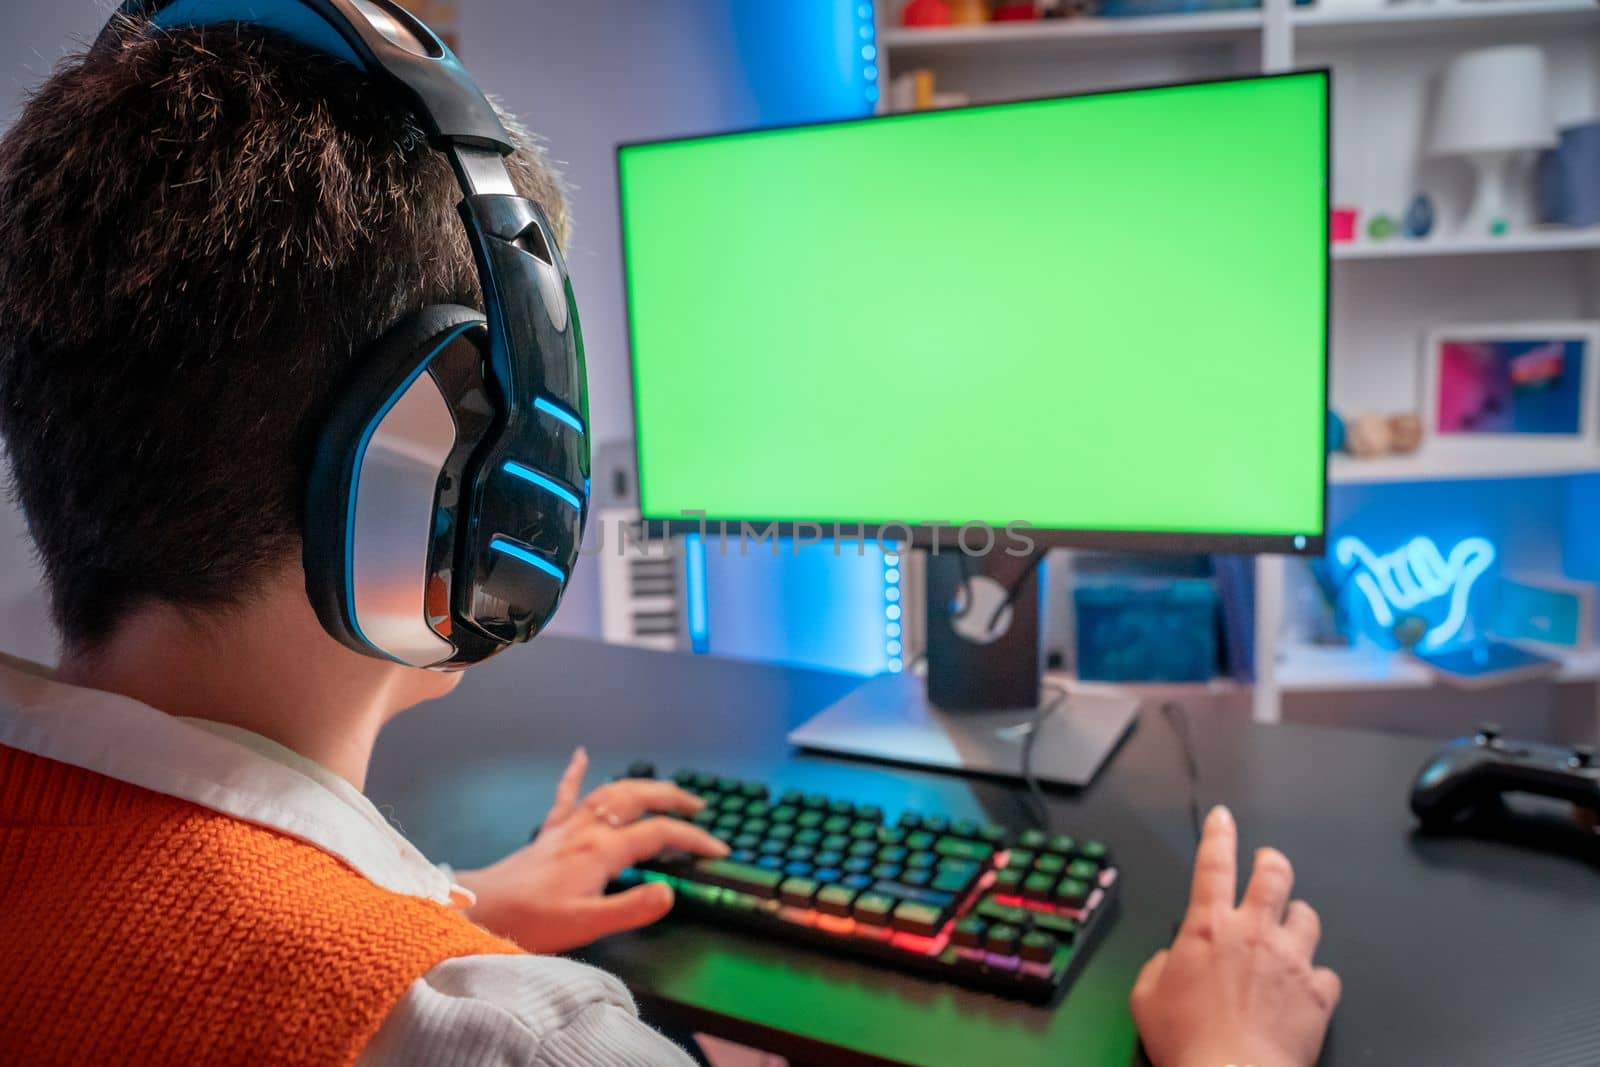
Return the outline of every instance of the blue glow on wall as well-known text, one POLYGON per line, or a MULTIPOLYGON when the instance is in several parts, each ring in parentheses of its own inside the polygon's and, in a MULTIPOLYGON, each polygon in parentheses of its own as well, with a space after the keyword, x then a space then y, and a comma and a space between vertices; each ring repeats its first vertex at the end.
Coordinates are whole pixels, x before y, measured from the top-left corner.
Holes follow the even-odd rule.
POLYGON ((1564 573, 1570 578, 1587 581, 1600 582, 1600 473, 1569 478, 1567 488, 1567 503, 1564 530, 1564 573))
MULTIPOLYGON (((1390 574, 1403 599, 1419 598, 1424 591, 1420 581, 1414 588, 1401 584, 1402 571, 1414 582, 1410 546, 1419 537, 1432 543, 1441 560, 1428 559, 1421 565, 1435 575, 1449 571, 1451 555, 1464 543, 1478 556, 1484 543, 1492 547, 1496 558, 1475 577, 1465 595, 1467 615, 1454 635, 1438 636, 1439 644, 1482 635, 1494 605, 1499 575, 1560 574, 1563 570, 1563 516, 1570 515, 1569 477, 1338 485, 1330 489, 1328 566, 1335 579, 1342 575, 1352 578, 1342 603, 1363 636, 1392 648, 1396 643, 1380 611, 1374 610, 1372 594, 1354 582, 1356 572, 1372 574, 1371 584, 1396 615, 1413 613, 1386 596, 1376 573, 1353 556, 1343 564, 1338 557, 1344 541, 1352 538, 1366 546, 1374 559, 1390 561, 1400 569, 1390 574)), ((1448 618, 1452 600, 1447 596, 1422 599, 1415 613, 1424 618, 1432 635, 1448 618)))
POLYGON ((698 534, 690 534, 685 536, 685 589, 687 626, 689 634, 691 650, 699 655, 709 651, 708 609, 708 596, 704 539, 698 534))

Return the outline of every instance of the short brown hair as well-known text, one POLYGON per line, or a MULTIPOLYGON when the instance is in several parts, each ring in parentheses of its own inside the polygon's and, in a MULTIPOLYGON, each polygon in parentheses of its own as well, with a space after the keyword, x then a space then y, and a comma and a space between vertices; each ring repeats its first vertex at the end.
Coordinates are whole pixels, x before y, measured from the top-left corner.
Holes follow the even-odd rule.
MULTIPOLYGON (((0 421, 21 502, 50 586, 54 616, 69 647, 93 646, 132 609, 152 599, 203 607, 236 603, 300 551, 302 492, 315 430, 357 355, 403 314, 432 302, 481 303, 470 254, 455 208, 461 195, 444 160, 426 144, 416 119, 354 69, 269 32, 234 26, 157 31, 127 23, 109 44, 65 60, 35 92, 0 144, 0 421)), ((532 140, 517 130, 520 149, 509 161, 518 190, 541 203, 564 244, 568 218, 559 181, 532 140)))

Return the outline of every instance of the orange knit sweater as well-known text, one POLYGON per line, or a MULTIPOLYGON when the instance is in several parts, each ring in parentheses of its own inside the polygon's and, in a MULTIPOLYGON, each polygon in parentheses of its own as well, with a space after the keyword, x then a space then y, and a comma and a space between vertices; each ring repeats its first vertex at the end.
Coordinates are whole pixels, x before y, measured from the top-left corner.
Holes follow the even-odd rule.
POLYGON ((412 983, 441 961, 458 956, 520 952, 442 905, 381 889, 329 854, 283 834, 58 762, 0 747, 0 1064, 350 1064, 412 983))

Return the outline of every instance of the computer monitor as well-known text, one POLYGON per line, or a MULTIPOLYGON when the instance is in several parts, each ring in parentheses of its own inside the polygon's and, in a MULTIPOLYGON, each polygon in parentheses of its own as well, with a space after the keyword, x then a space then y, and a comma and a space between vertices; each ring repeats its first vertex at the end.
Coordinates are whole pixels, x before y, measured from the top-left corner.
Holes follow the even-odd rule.
MULTIPOLYGON (((950 569, 958 527, 974 524, 964 543, 982 545, 996 531, 986 565, 1025 593, 1028 571, 1006 570, 1007 549, 1061 545, 1140 550, 1320 553, 1325 524, 1328 303, 1329 76, 1317 71, 1051 98, 624 146, 618 156, 642 517, 688 530, 704 522, 798 530, 803 523, 947 549, 930 571, 930 678, 938 673, 934 617, 974 571, 950 569)), ((983 676, 980 652, 955 675, 983 676)))

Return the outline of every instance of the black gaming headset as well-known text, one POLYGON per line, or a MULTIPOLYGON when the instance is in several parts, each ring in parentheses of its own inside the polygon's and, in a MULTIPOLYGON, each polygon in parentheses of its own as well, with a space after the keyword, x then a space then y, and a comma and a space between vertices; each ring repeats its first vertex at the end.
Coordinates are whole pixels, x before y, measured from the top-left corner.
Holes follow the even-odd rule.
MULTIPOLYGON (((459 209, 476 262, 486 314, 458 305, 427 306, 403 319, 362 355, 320 431, 305 499, 304 560, 308 595, 326 631, 354 650, 411 665, 446 670, 470 665, 539 632, 554 615, 576 560, 588 509, 590 457, 584 356, 575 300, 551 225, 537 204, 516 194, 502 158, 514 151, 511 137, 464 67, 431 30, 390 0, 126 0, 119 14, 151 32, 217 24, 242 24, 272 31, 362 70, 417 114, 434 148, 448 160, 464 194, 459 209)), ((95 46, 111 47, 122 32, 114 17, 95 46)))

